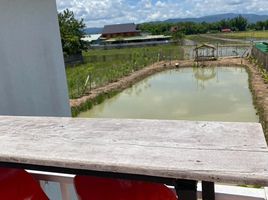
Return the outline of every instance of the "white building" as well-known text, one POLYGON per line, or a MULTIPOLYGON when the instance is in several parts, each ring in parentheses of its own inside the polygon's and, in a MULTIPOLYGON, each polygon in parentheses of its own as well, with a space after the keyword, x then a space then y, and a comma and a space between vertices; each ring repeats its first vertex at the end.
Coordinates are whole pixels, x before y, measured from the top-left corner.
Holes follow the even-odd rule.
POLYGON ((89 35, 85 35, 82 39, 83 41, 91 43, 99 40, 101 36, 101 34, 93 34, 89 35))

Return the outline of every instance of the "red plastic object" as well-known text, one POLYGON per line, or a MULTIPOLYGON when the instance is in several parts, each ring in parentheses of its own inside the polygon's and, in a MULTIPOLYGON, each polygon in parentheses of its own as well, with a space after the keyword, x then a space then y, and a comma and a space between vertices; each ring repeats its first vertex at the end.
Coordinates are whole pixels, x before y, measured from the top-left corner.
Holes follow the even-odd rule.
POLYGON ((168 188, 162 184, 151 183, 139 181, 135 181, 115 179, 102 178, 83 176, 76 176, 74 180, 75 186, 77 193, 81 200, 141 200, 177 200, 176 195, 168 188))
POLYGON ((26 171, 22 170, 12 169, 0 168, 0 199, 11 200, 48 200, 47 196, 45 194, 42 190, 37 181, 29 174, 26 171))

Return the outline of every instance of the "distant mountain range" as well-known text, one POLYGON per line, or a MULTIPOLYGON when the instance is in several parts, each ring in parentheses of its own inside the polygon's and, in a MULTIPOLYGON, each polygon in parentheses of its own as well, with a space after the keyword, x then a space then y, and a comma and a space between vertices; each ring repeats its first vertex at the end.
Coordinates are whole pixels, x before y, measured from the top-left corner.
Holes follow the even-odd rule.
MULTIPOLYGON (((196 18, 180 18, 170 19, 163 21, 158 21, 153 23, 167 22, 171 23, 184 22, 194 22, 198 23, 205 22, 210 23, 220 21, 224 19, 230 19, 239 16, 239 14, 231 13, 228 13, 224 14, 220 14, 207 16, 196 18)), ((240 14, 244 17, 251 23, 255 23, 258 21, 263 21, 268 20, 268 15, 247 14, 246 14, 240 14)), ((87 34, 97 34, 102 32, 103 28, 93 27, 95 28, 87 28, 86 31, 87 34)))
MULTIPOLYGON (((230 13, 225 13, 227 14, 222 14, 207 16, 202 17, 198 18, 183 18, 169 19, 162 22, 166 22, 173 23, 180 22, 195 22, 199 23, 204 22, 210 23, 220 21, 224 19, 229 19, 234 18, 240 15, 240 14, 230 13)), ((248 14, 241 14, 241 16, 242 16, 247 19, 250 23, 255 23, 258 21, 263 21, 268 20, 268 15, 264 15, 248 14)))
POLYGON ((103 28, 93 27, 95 28, 86 28, 85 31, 87 34, 98 34, 102 33, 103 28))

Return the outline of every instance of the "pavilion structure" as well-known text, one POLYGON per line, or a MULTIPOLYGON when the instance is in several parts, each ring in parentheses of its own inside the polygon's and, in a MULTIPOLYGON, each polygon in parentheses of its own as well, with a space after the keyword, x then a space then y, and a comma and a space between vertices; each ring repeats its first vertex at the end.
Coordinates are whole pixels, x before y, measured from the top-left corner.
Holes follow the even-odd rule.
POLYGON ((208 61, 217 60, 216 51, 217 50, 215 46, 208 44, 203 44, 198 46, 194 49, 195 59, 196 62, 201 62, 208 61))

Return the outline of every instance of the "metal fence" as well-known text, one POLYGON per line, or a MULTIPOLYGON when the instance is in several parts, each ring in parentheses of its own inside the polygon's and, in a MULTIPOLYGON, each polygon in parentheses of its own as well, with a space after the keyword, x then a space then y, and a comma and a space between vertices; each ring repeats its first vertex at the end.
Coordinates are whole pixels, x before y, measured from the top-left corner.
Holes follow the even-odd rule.
POLYGON ((268 72, 268 53, 265 53, 260 50, 254 46, 252 50, 252 56, 258 60, 263 66, 268 72))
POLYGON ((67 56, 64 56, 64 60, 66 68, 68 66, 74 66, 80 64, 82 64, 84 61, 82 53, 79 54, 67 56))
MULTIPOLYGON (((220 58, 225 57, 230 57, 234 56, 241 57, 245 57, 250 51, 250 46, 241 45, 223 45, 219 45, 217 46, 216 47, 216 57, 220 58)), ((197 46, 188 46, 190 45, 186 46, 185 45, 185 49, 184 54, 185 52, 184 58, 187 59, 194 59, 195 57, 194 48, 197 46)))
POLYGON ((161 45, 165 45, 176 44, 177 42, 172 40, 169 40, 165 41, 150 41, 146 42, 130 43, 115 44, 97 45, 92 45, 88 48, 90 49, 97 50, 105 50, 114 49, 131 48, 136 48, 145 47, 161 45))

